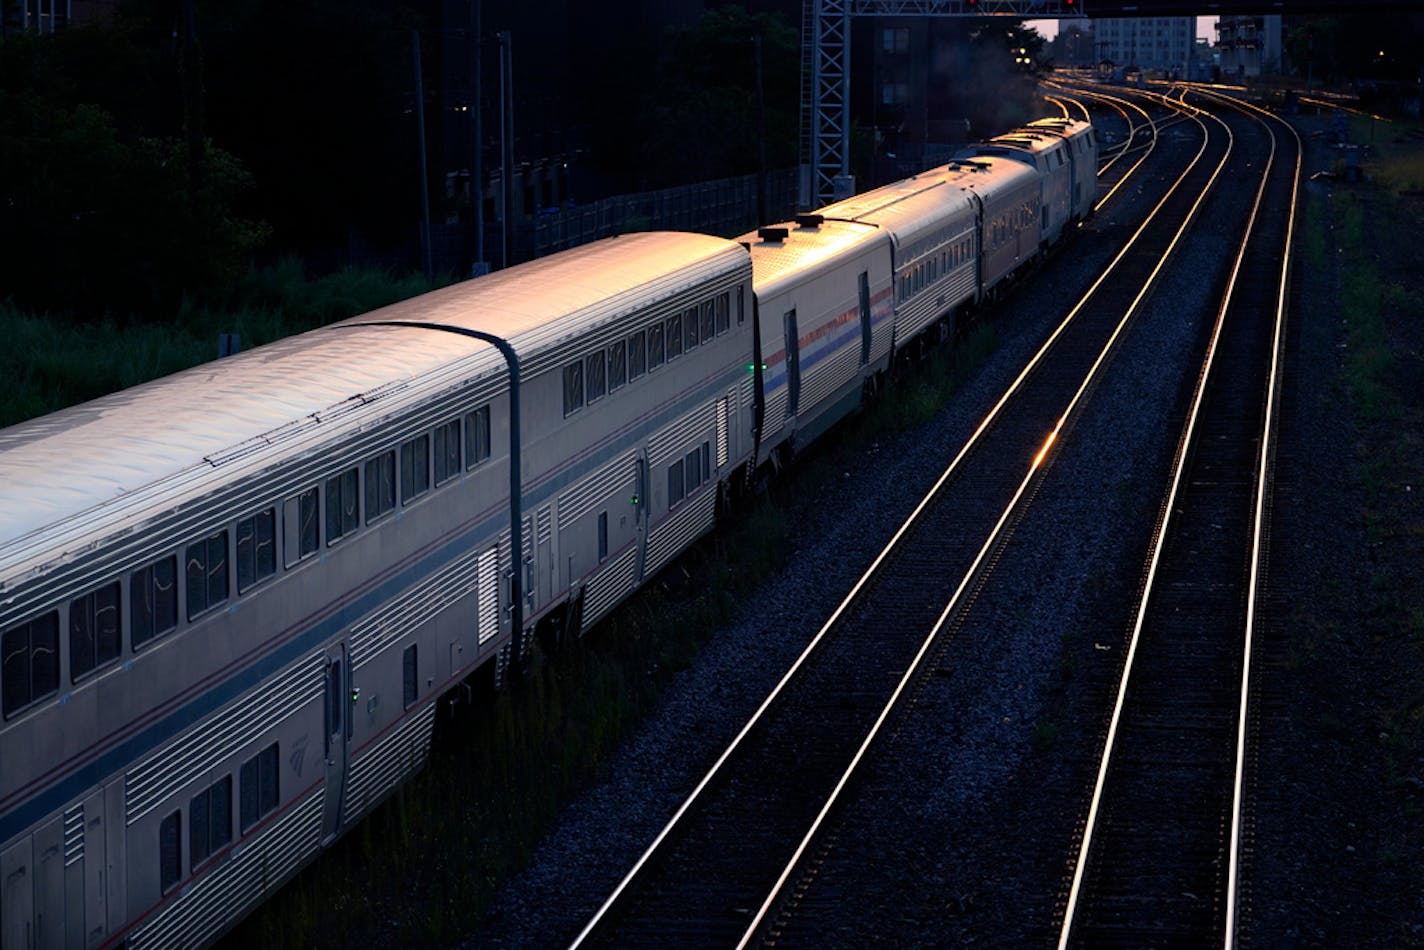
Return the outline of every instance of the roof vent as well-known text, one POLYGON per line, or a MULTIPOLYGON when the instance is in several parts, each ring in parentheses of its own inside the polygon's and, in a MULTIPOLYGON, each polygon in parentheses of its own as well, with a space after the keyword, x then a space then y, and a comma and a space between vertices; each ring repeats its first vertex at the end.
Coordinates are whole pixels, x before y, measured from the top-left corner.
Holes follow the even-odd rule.
POLYGON ((795 220, 798 227, 806 229, 814 229, 819 228, 824 221, 824 216, 820 214, 808 213, 796 215, 795 220))
POLYGON ((765 242, 784 242, 787 238, 789 233, 789 229, 784 227, 763 227, 758 230, 758 237, 765 242))

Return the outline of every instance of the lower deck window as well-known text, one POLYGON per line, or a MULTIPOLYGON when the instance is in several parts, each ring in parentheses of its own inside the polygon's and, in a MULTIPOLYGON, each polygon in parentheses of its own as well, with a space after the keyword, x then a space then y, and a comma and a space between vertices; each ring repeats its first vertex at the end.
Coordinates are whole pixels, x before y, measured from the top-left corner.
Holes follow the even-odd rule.
POLYGON ((412 644, 403 651, 402 661, 403 695, 403 705, 407 710, 417 701, 419 692, 417 644, 412 644))
POLYGON ((189 835, 191 862, 195 866, 231 841, 231 776, 224 777, 191 799, 189 817, 189 835))
POLYGON ((239 778, 240 794, 240 821, 241 829, 244 834, 263 817, 276 809, 279 798, 278 759, 278 743, 273 743, 241 765, 239 778))
POLYGON ((159 833, 159 854, 161 890, 166 892, 182 878, 181 810, 177 810, 165 817, 160 824, 159 833))

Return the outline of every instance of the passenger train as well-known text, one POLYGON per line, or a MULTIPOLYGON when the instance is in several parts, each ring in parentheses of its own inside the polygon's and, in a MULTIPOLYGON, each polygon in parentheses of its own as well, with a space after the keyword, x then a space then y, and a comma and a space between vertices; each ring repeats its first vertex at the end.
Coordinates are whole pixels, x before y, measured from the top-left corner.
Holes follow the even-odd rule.
POLYGON ((713 525, 721 497, 852 411, 900 354, 998 290, 1093 206, 1098 150, 1090 124, 1053 118, 975 146, 947 165, 732 240, 691 233, 638 233, 607 239, 434 292, 0 431, 0 941, 3 949, 204 944, 229 927, 426 762, 438 699, 487 662, 501 674, 540 630, 585 631, 713 525))

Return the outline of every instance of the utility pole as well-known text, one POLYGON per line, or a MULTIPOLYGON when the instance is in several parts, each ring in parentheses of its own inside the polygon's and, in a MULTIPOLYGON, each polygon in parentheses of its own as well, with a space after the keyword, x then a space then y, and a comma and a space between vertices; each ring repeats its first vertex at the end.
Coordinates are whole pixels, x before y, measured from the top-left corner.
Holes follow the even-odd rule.
POLYGON ((484 186, 482 156, 482 69, 481 0, 471 0, 471 14, 472 100, 471 106, 473 130, 473 145, 470 193, 474 206, 475 236, 475 255, 474 268, 477 276, 487 270, 484 248, 484 186))
POLYGON ((763 68, 763 44, 761 32, 757 32, 754 36, 755 90, 758 149, 757 206, 757 220, 758 224, 768 221, 767 212, 767 186, 763 68))
POLYGON ((415 78, 415 92, 418 141, 420 190, 422 215, 421 236, 422 264, 424 275, 428 281, 433 275, 430 221, 428 191, 423 82, 419 30, 411 29, 415 78))
POLYGON ((500 46, 501 78, 501 103, 500 112, 501 120, 502 206, 501 210, 502 230, 502 252, 501 267, 510 266, 513 237, 513 184, 512 180, 513 164, 512 55, 512 38, 509 31, 501 31, 497 35, 500 46))

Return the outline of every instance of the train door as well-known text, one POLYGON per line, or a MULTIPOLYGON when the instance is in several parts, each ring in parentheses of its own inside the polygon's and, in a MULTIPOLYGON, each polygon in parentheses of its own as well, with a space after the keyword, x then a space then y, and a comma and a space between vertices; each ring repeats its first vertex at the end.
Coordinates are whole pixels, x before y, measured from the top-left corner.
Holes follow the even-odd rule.
POLYGON ((634 483, 632 501, 635 520, 635 532, 637 551, 634 568, 634 583, 641 583, 644 576, 647 547, 647 515, 650 499, 649 491, 648 462, 641 448, 635 463, 634 483))
POLYGON ((35 948, 62 948, 66 946, 64 905, 65 901, 64 887, 63 832, 60 818, 56 818, 40 828, 34 835, 35 881, 35 948))
POLYGON ((31 866, 31 836, 27 835, 0 854, 0 948, 31 948, 34 942, 33 900, 35 891, 35 884, 31 866))
POLYGON ((858 276, 858 295, 861 335, 861 344, 860 365, 864 368, 869 362, 872 344, 871 304, 868 271, 861 271, 858 276))
POLYGON ((85 947, 97 945, 106 933, 106 909, 104 873, 106 850, 103 791, 95 791, 83 803, 74 816, 65 814, 66 911, 69 916, 68 934, 72 945, 78 936, 85 947), (72 819, 79 823, 77 847, 73 840, 72 819))
POLYGON ((797 316, 795 308, 784 314, 787 385, 787 399, 786 418, 796 417, 799 410, 800 373, 799 368, 799 338, 797 330, 797 316))
POLYGON ((340 828, 342 817, 342 800, 346 775, 351 712, 348 708, 348 674, 344 642, 328 647, 326 662, 324 698, 325 746, 327 774, 323 827, 324 842, 332 839, 340 828))
POLYGON ((538 602, 546 604, 552 600, 555 586, 554 571, 554 560, 552 556, 552 527, 553 523, 551 505, 546 505, 539 509, 536 519, 536 561, 539 569, 538 602))

